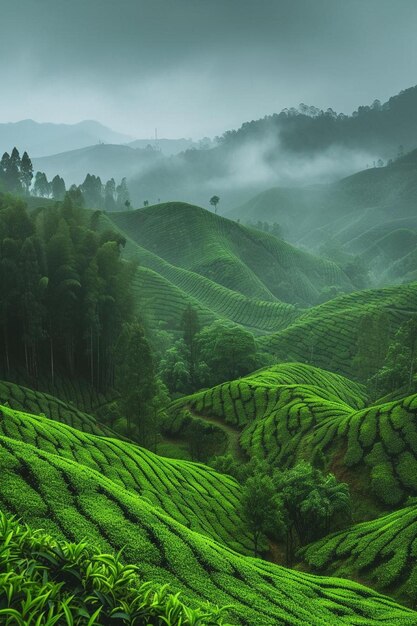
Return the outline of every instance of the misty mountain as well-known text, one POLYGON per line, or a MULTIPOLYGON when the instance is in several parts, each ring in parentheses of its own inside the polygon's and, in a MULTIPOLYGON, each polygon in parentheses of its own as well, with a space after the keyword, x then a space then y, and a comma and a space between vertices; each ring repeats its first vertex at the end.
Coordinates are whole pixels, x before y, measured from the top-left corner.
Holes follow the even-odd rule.
POLYGON ((191 148, 197 148, 198 144, 191 139, 180 138, 176 139, 158 138, 157 141, 154 137, 153 139, 137 139, 129 143, 128 145, 133 148, 145 149, 150 146, 161 151, 164 155, 169 156, 177 154, 191 148))
POLYGON ((417 149, 385 167, 366 169, 329 185, 319 185, 302 188, 277 187, 268 189, 227 213, 228 217, 238 219, 244 223, 275 222, 279 224, 285 238, 292 242, 317 251, 330 250, 333 261, 344 252, 360 256, 380 283, 400 282, 406 279, 415 280, 417 263, 417 213, 416 208, 417 186, 417 149))
POLYGON ((126 145, 104 144, 98 144, 84 148, 32 159, 35 170, 44 171, 50 180, 57 173, 63 176, 68 186, 72 184, 81 184, 87 173, 92 173, 101 178, 103 182, 113 177, 117 181, 124 177, 134 176, 139 171, 146 172, 150 167, 154 169, 163 157, 160 152, 152 148, 136 149, 126 145))
POLYGON ((40 157, 86 147, 102 142, 119 144, 131 141, 132 137, 117 132, 93 120, 88 120, 75 124, 39 123, 33 120, 29 119, 13 123, 6 123, 0 124, 0 152, 10 151, 15 145, 21 153, 25 150, 33 157, 40 157))
POLYGON ((362 106, 350 116, 336 113, 330 109, 324 111, 304 105, 255 121, 245 123, 237 131, 227 131, 219 138, 217 147, 210 150, 189 150, 168 161, 158 164, 159 171, 149 170, 145 173, 138 173, 130 182, 133 199, 139 194, 152 197, 175 197, 204 204, 212 193, 220 194, 223 211, 243 202, 243 198, 253 195, 273 186, 302 186, 332 182, 361 170, 390 162, 417 145, 417 87, 412 87, 391 98, 383 104, 376 100, 370 106, 362 106))
MULTIPOLYGON (((325 111, 301 103, 298 108, 285 109, 281 113, 267 116, 262 119, 243 124, 241 128, 235 131, 227 131, 221 138, 221 143, 237 146, 253 141, 265 140, 274 137, 279 144, 282 150, 296 153, 313 154, 324 151, 334 146, 342 147, 352 150, 362 150, 386 160, 397 157, 399 152, 412 150, 417 144, 417 85, 401 92, 382 104, 379 100, 375 100, 371 105, 361 106, 351 115, 339 114, 331 109, 325 111)), ((273 150, 269 157, 274 158, 273 150)))
POLYGON ((259 120, 245 123, 239 130, 225 132, 215 145, 208 143, 204 149, 198 149, 193 145, 182 152, 165 156, 163 152, 180 148, 184 140, 158 140, 160 150, 155 150, 155 142, 137 140, 119 149, 115 146, 91 146, 83 152, 53 155, 45 159, 35 159, 35 168, 45 171, 50 178, 58 172, 68 184, 81 182, 88 172, 104 178, 127 176, 133 204, 141 205, 145 199, 154 202, 176 199, 207 206, 209 198, 216 193, 221 199, 219 210, 224 213, 271 187, 290 188, 329 184, 367 168, 371 169, 396 159, 405 151, 417 146, 417 87, 412 87, 391 98, 384 105, 377 101, 368 106, 362 106, 350 116, 303 105, 259 120), (145 150, 136 151, 145 142, 145 150))

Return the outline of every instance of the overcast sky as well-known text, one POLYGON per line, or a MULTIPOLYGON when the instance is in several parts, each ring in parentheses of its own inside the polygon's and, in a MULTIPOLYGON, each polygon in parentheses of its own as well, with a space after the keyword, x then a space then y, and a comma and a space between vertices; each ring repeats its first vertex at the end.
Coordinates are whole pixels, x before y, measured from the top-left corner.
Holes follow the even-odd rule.
POLYGON ((213 136, 240 124, 303 102, 348 113, 361 104, 371 103, 376 97, 383 101, 401 90, 417 83, 417 0, 0 0, 0 122, 15 121, 26 118, 45 121, 73 123, 85 119, 95 119, 119 131, 138 137, 152 136, 156 126, 160 137, 192 137, 213 136))

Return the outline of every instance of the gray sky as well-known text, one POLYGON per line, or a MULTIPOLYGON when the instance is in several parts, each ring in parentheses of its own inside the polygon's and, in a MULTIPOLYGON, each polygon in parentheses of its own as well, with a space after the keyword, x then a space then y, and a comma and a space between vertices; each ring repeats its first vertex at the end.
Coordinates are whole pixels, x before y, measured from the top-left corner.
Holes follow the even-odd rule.
POLYGON ((417 83, 417 0, 0 0, 0 83, 3 87, 0 102, 0 122, 15 121, 26 118, 45 121, 74 123, 83 119, 95 119, 120 131, 138 137, 152 136, 156 126, 160 136, 198 138, 204 135, 213 136, 242 123, 302 102, 349 113, 359 105, 369 103, 378 97, 382 102, 401 90, 417 83))

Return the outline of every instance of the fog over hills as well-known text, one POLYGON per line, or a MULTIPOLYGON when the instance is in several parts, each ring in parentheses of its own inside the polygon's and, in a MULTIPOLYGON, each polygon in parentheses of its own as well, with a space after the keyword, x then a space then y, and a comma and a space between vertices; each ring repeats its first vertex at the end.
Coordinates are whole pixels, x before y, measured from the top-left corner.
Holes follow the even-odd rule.
POLYGON ((220 137, 194 142, 188 139, 138 139, 127 143, 127 138, 91 121, 75 125, 46 125, 47 132, 41 148, 36 137, 44 126, 31 122, 0 126, 0 135, 8 150, 15 144, 30 151, 36 169, 43 171, 51 178, 58 172, 69 184, 80 184, 88 172, 104 179, 128 177, 132 203, 140 206, 146 198, 152 203, 176 199, 207 206, 208 199, 214 192, 221 197, 220 211, 227 211, 271 187, 301 187, 330 183, 364 169, 384 166, 417 146, 417 87, 412 87, 382 103, 376 100, 371 104, 360 106, 351 116, 302 104, 297 108, 286 109, 279 113, 243 124, 239 129, 227 131, 220 137), (52 150, 56 145, 64 149, 52 150))

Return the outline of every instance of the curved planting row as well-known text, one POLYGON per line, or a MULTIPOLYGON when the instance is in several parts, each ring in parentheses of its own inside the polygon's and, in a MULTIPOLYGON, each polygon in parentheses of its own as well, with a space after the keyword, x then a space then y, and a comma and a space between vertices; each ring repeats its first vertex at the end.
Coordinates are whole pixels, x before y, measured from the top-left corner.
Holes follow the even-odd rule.
POLYGON ((22 441, 35 447, 40 451, 52 454, 58 451, 60 457, 65 458, 96 471, 132 494, 139 495, 187 527, 212 537, 242 552, 251 553, 252 545, 238 512, 240 492, 238 484, 230 477, 221 475, 206 467, 183 461, 162 458, 136 445, 116 439, 89 435, 44 418, 15 411, 3 407, 0 423, 0 433, 11 440, 22 441))
MULTIPOLYGON (((36 383, 36 393, 45 393, 50 395, 85 413, 94 413, 103 406, 114 400, 117 396, 117 392, 110 388, 103 391, 99 391, 85 379, 65 377, 55 374, 54 379, 47 375, 39 375, 35 381, 28 377, 26 372, 23 368, 9 373, 2 371, 3 380, 10 380, 17 385, 33 388, 36 383)), ((26 410, 32 410, 25 407, 26 410)))
POLYGON ((60 456, 58 447, 54 453, 41 450, 30 444, 2 436, 0 440, 0 462, 2 469, 2 488, 0 494, 0 507, 7 513, 16 514, 35 528, 43 528, 55 537, 76 542, 85 537, 105 552, 123 550, 123 560, 135 564, 141 577, 156 584, 168 584, 173 592, 181 591, 185 602, 199 606, 204 600, 221 606, 230 605, 229 621, 234 624, 257 626, 273 626, 288 624, 292 626, 332 626, 336 623, 348 626, 400 625, 409 626, 416 623, 417 614, 358 584, 333 578, 319 577, 285 569, 267 562, 243 556, 175 521, 158 507, 151 504, 146 497, 132 492, 88 466, 60 456))
MULTIPOLYGON (((389 331, 392 335, 400 324, 414 314, 417 309, 417 282, 396 287, 374 290, 367 290, 339 297, 314 308, 302 315, 285 329, 258 340, 259 346, 264 350, 273 354, 279 360, 294 360, 309 363, 335 371, 347 376, 357 377, 356 367, 353 359, 357 353, 358 340, 361 323, 365 316, 380 316, 382 312, 387 316, 384 325, 385 337, 389 331)), ((378 336, 374 339, 378 343, 378 336)))
POLYGON ((327 458, 329 467, 337 473, 342 467, 360 476, 365 486, 383 505, 394 506, 403 503, 407 497, 417 495, 417 394, 397 401, 370 407, 357 411, 344 404, 327 399, 320 391, 297 386, 283 388, 278 402, 272 411, 261 419, 257 419, 242 432, 240 443, 249 455, 267 459, 280 465, 292 465, 300 458, 312 459, 319 450, 327 458))
POLYGON ((417 505, 412 505, 371 521, 358 524, 340 532, 328 536, 304 549, 302 553, 303 559, 316 570, 329 572, 343 576, 363 579, 380 589, 389 589, 410 602, 416 603, 417 595, 417 505))
POLYGON ((342 459, 344 466, 356 469, 362 473, 366 470, 369 475, 371 489, 380 501, 391 506, 401 504, 408 495, 417 495, 417 395, 412 395, 401 400, 380 405, 372 406, 366 409, 343 416, 337 414, 319 425, 311 435, 308 444, 311 450, 318 448, 330 454, 341 448, 344 452, 342 459))
POLYGON ((344 410, 364 407, 366 397, 362 386, 336 374, 307 365, 298 363, 284 363, 262 369, 241 379, 219 385, 210 389, 178 399, 169 406, 167 412, 168 418, 165 424, 166 429, 176 433, 179 429, 184 415, 184 409, 189 409, 196 414, 218 418, 241 429, 255 421, 257 425, 269 417, 287 402, 286 387, 302 386, 309 397, 316 394, 319 401, 325 399, 329 402, 339 402, 343 405, 348 405, 344 410))
MULTIPOLYGON (((213 280, 192 271, 172 265, 155 254, 137 244, 122 231, 119 231, 127 238, 123 256, 129 259, 135 258, 141 263, 135 281, 134 288, 137 294, 137 301, 142 311, 147 310, 149 318, 166 321, 173 330, 179 329, 182 314, 188 303, 193 305, 199 312, 203 323, 207 323, 216 318, 225 318, 259 332, 273 332, 284 328, 299 316, 299 312, 295 306, 276 300, 270 293, 268 297, 263 293, 263 299, 257 299, 252 292, 250 297, 217 283, 213 280)), ((106 217, 102 217, 102 228, 113 225, 106 217)))
POLYGON ((350 281, 337 265, 295 248, 289 244, 269 234, 243 226, 235 222, 218 216, 201 208, 183 203, 168 203, 133 212, 112 214, 111 220, 138 244, 157 254, 170 264, 204 276, 217 283, 245 295, 265 300, 281 299, 290 302, 301 302, 308 305, 314 302, 323 287, 337 285, 348 290, 352 287, 350 281))
POLYGON ((42 414, 58 422, 61 422, 79 430, 90 434, 113 436, 113 432, 105 426, 98 423, 94 417, 77 409, 74 405, 66 403, 48 394, 37 391, 12 383, 4 381, 0 381, 0 404, 6 405, 18 411, 25 411, 36 414, 42 414))

